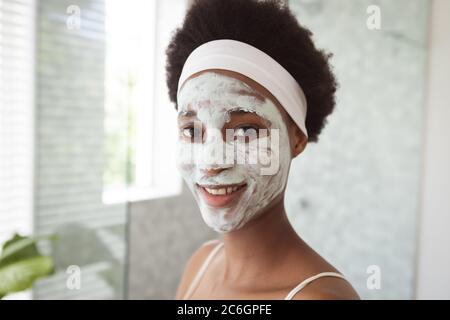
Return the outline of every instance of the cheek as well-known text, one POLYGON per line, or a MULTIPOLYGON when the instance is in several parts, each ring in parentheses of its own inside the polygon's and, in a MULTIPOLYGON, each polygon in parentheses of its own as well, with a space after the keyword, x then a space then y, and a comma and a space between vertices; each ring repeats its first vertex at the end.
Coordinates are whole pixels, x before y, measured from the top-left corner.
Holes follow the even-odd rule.
POLYGON ((178 170, 181 171, 182 174, 189 174, 194 172, 195 168, 195 166, 191 164, 181 163, 178 166, 178 170))
POLYGON ((192 156, 195 151, 192 144, 190 143, 180 141, 177 143, 176 150, 177 154, 176 157, 176 164, 178 169, 184 178, 188 177, 190 175, 194 172, 196 165, 193 156, 192 156))
POLYGON ((258 165, 253 168, 253 172, 256 182, 257 191, 261 193, 264 197, 268 197, 277 192, 282 188, 286 182, 291 159, 290 156, 290 149, 289 138, 286 131, 283 128, 278 131, 272 132, 270 138, 263 138, 261 139, 258 151, 258 165))
POLYGON ((190 187, 194 184, 195 178, 195 167, 194 165, 184 164, 180 164, 178 167, 178 169, 180 173, 181 176, 187 185, 189 187, 190 187))

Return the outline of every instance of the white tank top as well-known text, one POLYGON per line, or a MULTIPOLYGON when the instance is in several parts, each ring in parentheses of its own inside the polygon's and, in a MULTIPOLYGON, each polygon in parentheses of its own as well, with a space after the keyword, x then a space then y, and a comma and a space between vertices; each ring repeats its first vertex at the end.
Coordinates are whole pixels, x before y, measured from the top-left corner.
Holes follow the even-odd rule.
MULTIPOLYGON (((218 251, 222 248, 223 244, 221 241, 215 247, 209 254, 198 271, 191 283, 183 298, 185 300, 190 298, 194 291, 198 286, 207 268, 214 257, 218 251)), ((345 280, 345 277, 341 274, 334 272, 324 272, 317 274, 306 279, 301 282, 288 293, 284 300, 290 300, 301 290, 310 283, 315 280, 319 278, 326 277, 336 277, 341 278, 345 280)), ((208 242, 204 244, 211 243, 217 240, 213 240, 208 242)))

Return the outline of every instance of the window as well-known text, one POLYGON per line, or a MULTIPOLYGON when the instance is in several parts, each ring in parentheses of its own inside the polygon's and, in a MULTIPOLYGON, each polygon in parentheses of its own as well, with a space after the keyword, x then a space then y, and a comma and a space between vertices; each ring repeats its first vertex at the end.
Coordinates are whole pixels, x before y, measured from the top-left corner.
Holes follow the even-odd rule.
POLYGON ((33 102, 34 82, 34 2, 27 0, 0 0, 0 244, 17 232, 24 234, 30 234, 32 230, 33 168, 33 148, 34 134, 33 129, 34 119, 33 102))
POLYGON ((165 52, 171 33, 182 20, 187 1, 177 0, 160 0, 154 1, 142 0, 122 1, 106 1, 106 25, 105 114, 106 162, 104 176, 104 190, 103 199, 105 203, 125 202, 177 194, 181 191, 181 179, 178 175, 175 164, 176 114, 174 107, 169 101, 165 80, 165 52))
MULTIPOLYGON (((33 227, 32 211, 33 207, 33 169, 34 119, 34 33, 35 29, 34 20, 34 1, 28 0, 0 0, 0 245, 16 232, 25 235, 31 234, 33 227)), ((9 296, 8 299, 31 298, 30 290, 9 296)))

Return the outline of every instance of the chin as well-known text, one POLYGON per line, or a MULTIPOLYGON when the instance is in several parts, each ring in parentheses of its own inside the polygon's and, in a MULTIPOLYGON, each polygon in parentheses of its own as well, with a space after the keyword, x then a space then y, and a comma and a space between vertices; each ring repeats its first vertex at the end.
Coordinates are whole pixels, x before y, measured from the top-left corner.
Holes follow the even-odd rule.
POLYGON ((248 212, 248 208, 244 209, 228 208, 222 208, 218 210, 217 208, 210 210, 203 208, 205 210, 201 210, 203 218, 206 224, 215 231, 219 233, 227 233, 241 229, 243 227, 257 215, 254 214, 247 216, 244 213, 248 212))

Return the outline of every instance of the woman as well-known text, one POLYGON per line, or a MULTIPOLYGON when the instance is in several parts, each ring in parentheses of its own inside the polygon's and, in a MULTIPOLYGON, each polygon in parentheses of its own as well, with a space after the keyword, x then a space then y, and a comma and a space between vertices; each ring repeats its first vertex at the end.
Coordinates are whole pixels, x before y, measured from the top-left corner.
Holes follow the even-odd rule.
POLYGON ((221 235, 221 239, 207 242, 194 253, 186 266, 176 295, 177 299, 356 299, 358 295, 341 274, 303 241, 289 223, 284 206, 284 196, 291 160, 303 152, 308 142, 316 142, 327 117, 334 109, 336 84, 328 62, 329 56, 314 47, 309 30, 299 25, 289 8, 279 1, 235 0, 196 0, 187 13, 182 27, 176 31, 167 50, 167 80, 170 98, 177 106, 179 131, 178 154, 179 167, 198 204, 204 221, 221 235))

